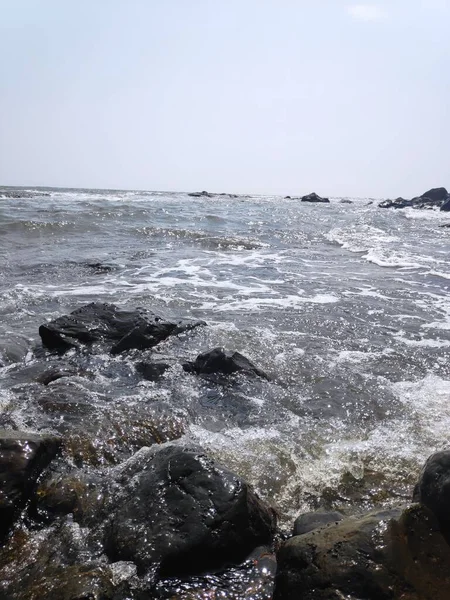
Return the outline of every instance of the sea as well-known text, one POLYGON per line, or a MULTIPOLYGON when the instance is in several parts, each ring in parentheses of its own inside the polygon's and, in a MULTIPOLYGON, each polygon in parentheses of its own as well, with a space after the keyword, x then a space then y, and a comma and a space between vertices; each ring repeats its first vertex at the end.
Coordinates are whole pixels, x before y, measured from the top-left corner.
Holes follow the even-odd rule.
MULTIPOLYGON (((0 426, 69 436, 83 429, 97 453, 89 469, 112 470, 140 446, 139 423, 143 413, 175 428, 186 443, 200 445, 212 457, 250 482, 261 497, 274 505, 287 536, 297 515, 316 508, 339 509, 349 513, 408 500, 426 457, 450 445, 450 276, 448 215, 435 210, 381 209, 378 198, 331 198, 329 204, 302 202, 298 199, 256 195, 193 197, 185 193, 46 188, 0 188, 0 426), (74 374, 42 387, 35 375, 49 357, 42 352, 38 326, 90 302, 106 302, 129 308, 144 307, 163 315, 203 319, 208 325, 161 344, 151 354, 170 358, 172 366, 159 382, 144 381, 134 369, 135 356, 83 355, 81 366, 89 377, 74 374), (243 377, 238 383, 217 385, 182 371, 182 363, 215 346, 240 352, 270 376, 269 381, 243 377), (47 395, 55 391, 90 409, 69 415, 42 401, 43 387, 47 395), (105 427, 103 417, 115 426, 105 427)), ((257 592, 238 576, 187 582, 160 590, 161 598, 270 598, 267 581, 257 592)))

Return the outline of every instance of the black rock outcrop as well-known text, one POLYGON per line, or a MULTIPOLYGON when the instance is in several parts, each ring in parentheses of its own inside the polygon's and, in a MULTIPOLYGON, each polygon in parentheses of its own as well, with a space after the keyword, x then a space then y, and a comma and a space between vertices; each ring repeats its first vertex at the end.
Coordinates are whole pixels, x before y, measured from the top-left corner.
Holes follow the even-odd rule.
POLYGON ((108 556, 113 560, 130 560, 136 563, 140 572, 144 572, 158 563, 160 576, 167 576, 204 572, 208 569, 241 562, 255 547, 270 542, 276 527, 274 512, 259 499, 247 483, 206 456, 199 448, 184 448, 177 445, 168 445, 155 451, 147 448, 140 451, 119 482, 123 487, 116 500, 116 507, 111 509, 110 521, 105 531, 105 546, 108 556))
POLYGON ((303 196, 301 199, 302 202, 321 203, 328 203, 331 201, 327 198, 321 197, 314 192, 310 194, 303 196))
POLYGON ((110 350, 114 355, 130 349, 145 349, 153 347, 170 336, 179 334, 205 323, 200 321, 181 320, 177 321, 168 321, 144 309, 138 309, 131 311, 121 309, 112 304, 102 303, 91 303, 75 310, 68 315, 62 316, 44 325, 40 325, 39 332, 43 345, 50 349, 62 351, 84 344, 92 344, 96 342, 106 343, 110 345, 110 350))
POLYGON ((450 200, 450 196, 445 188, 441 187, 442 188, 434 188, 417 197, 410 199, 398 198, 394 200, 386 200, 377 205, 381 208, 388 208, 401 209, 409 207, 416 208, 416 209, 425 208, 439 207, 443 210, 450 210, 450 205, 448 209, 443 208, 450 200))

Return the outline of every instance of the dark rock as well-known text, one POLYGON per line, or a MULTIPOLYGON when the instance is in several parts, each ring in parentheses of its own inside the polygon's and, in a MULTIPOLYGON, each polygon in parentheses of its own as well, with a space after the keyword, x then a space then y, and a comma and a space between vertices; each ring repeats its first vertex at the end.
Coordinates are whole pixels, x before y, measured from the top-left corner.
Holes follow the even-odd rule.
POLYGON ((429 190, 420 196, 423 199, 427 199, 431 201, 441 202, 446 200, 449 194, 445 188, 441 187, 442 188, 434 188, 429 190))
POLYGON ((294 537, 284 543, 278 554, 278 568, 275 585, 274 600, 338 600, 344 598, 357 598, 361 600, 444 600, 450 597, 450 548, 441 533, 434 515, 425 507, 414 505, 404 511, 400 508, 372 513, 362 517, 345 519, 336 524, 294 537))
POLYGON ((386 200, 377 205, 381 208, 389 208, 400 209, 412 206, 413 204, 413 200, 407 200, 401 197, 398 198, 394 200, 386 200))
POLYGON ((65 367, 61 368, 56 367, 45 370, 42 374, 41 372, 36 378, 36 381, 44 385, 48 385, 52 382, 62 378, 67 377, 75 376, 80 374, 79 370, 75 368, 65 367))
POLYGON ((60 440, 50 436, 42 436, 30 433, 26 433, 6 431, 0 431, 0 536, 4 536, 7 532, 33 492, 37 480, 41 473, 60 450, 60 440))
POLYGON ((0 367, 22 361, 26 356, 30 346, 29 340, 23 336, 15 335, 8 339, 0 340, 0 367))
POLYGON ((0 198, 7 199, 11 198, 12 199, 25 199, 37 197, 49 197, 51 194, 47 192, 32 191, 18 190, 12 190, 0 189, 0 198))
POLYGON ((85 266, 92 270, 94 273, 99 274, 106 273, 110 272, 114 270, 114 267, 98 262, 94 263, 86 263, 85 266))
POLYGON ((439 225, 440 228, 450 228, 450 223, 446 223, 446 224, 439 225))
POLYGON ((342 204, 353 204, 353 202, 351 200, 347 199, 341 199, 340 202, 342 204))
POLYGON ((335 511, 328 512, 322 511, 315 511, 300 515, 296 520, 294 524, 294 536, 298 535, 302 535, 309 532, 332 523, 336 523, 345 517, 340 513, 335 511))
POLYGON ((214 194, 208 192, 204 190, 205 191, 199 192, 197 192, 189 193, 188 196, 195 197, 207 197, 211 198, 214 197, 214 194))
POLYGON ((73 311, 70 315, 65 315, 39 327, 39 332, 43 345, 50 349, 64 351, 72 347, 77 347, 81 344, 91 344, 95 342, 114 343, 110 349, 113 355, 130 349, 142 349, 151 348, 171 335, 175 335, 206 323, 197 321, 167 321, 156 315, 143 309, 137 309, 133 311, 123 310, 112 304, 91 303, 73 311))
POLYGON ((251 363, 251 361, 238 352, 234 352, 226 351, 222 348, 216 348, 198 355, 194 362, 188 362, 183 365, 184 370, 190 372, 194 372, 198 374, 205 374, 222 373, 227 375, 240 372, 247 374, 256 375, 268 379, 270 378, 261 370, 251 363))
POLYGON ((117 498, 116 508, 111 511, 110 522, 105 531, 104 542, 107 555, 113 560, 130 560, 136 563, 141 573, 158 563, 161 577, 204 572, 208 569, 241 562, 256 546, 270 543, 276 526, 274 512, 259 499, 247 483, 209 458, 199 449, 185 448, 175 445, 168 445, 156 451, 142 449, 124 470, 121 482, 124 488, 117 498))
POLYGON ((442 206, 449 197, 447 190, 444 188, 436 188, 428 191, 421 195, 410 200, 405 199, 400 197, 395 200, 386 200, 377 205, 381 208, 395 208, 400 209, 410 207, 420 209, 427 208, 431 208, 434 206, 442 206))
POLYGON ((429 457, 424 466, 417 485, 416 494, 418 501, 429 508, 435 515, 438 520, 445 535, 450 538, 450 450, 436 453, 429 457))
POLYGON ((171 365, 167 363, 161 362, 141 362, 136 365, 136 371, 145 379, 149 381, 158 381, 170 367, 171 365))
POLYGON ((291 196, 285 196, 285 199, 291 199, 291 196))
POLYGON ((303 196, 301 199, 302 202, 309 202, 324 203, 328 203, 331 201, 327 198, 323 198, 319 196, 315 193, 311 193, 311 194, 303 196))
POLYGON ((450 211, 450 195, 444 202, 440 208, 441 211, 448 212, 450 211))

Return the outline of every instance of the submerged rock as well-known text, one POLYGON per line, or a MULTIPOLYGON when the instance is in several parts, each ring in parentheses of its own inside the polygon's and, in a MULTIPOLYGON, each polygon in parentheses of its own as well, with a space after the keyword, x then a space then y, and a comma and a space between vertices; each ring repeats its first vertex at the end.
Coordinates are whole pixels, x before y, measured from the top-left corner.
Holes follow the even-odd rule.
POLYGON ((188 193, 188 196, 195 197, 207 197, 211 198, 214 197, 214 194, 208 192, 204 190, 205 191, 188 193))
POLYGON ((38 477, 60 450, 60 439, 49 436, 42 436, 30 433, 2 430, 0 434, 0 537, 4 536, 12 525, 14 521, 29 499, 34 489, 38 477))
POLYGON ((274 512, 259 499, 247 483, 209 458, 199 449, 168 445, 156 451, 145 449, 139 452, 124 473, 121 481, 123 488, 116 501, 116 508, 112 509, 110 521, 106 529, 104 542, 107 555, 113 560, 130 560, 136 563, 141 573, 158 563, 161 577, 203 572, 209 569, 240 562, 258 545, 270 543, 276 526, 274 512))
POLYGON ((426 507, 415 505, 405 510, 400 508, 368 514, 362 517, 347 518, 335 524, 290 539, 281 548, 278 554, 278 569, 276 577, 274 600, 339 600, 343 598, 357 598, 361 600, 445 600, 450 598, 450 547, 444 539, 434 516, 426 507))
POLYGON ((314 192, 310 194, 303 196, 301 199, 302 202, 306 202, 325 203, 330 203, 330 199, 321 197, 314 192))
POLYGON ((123 310, 112 304, 91 303, 73 311, 70 315, 65 315, 39 327, 39 332, 43 345, 50 349, 62 351, 84 344, 91 344, 95 342, 112 343, 110 350, 114 355, 130 349, 144 349, 153 347, 170 336, 179 334, 205 323, 198 321, 168 321, 144 309, 137 309, 133 311, 123 310))
POLYGON ((251 363, 251 361, 238 352, 227 351, 222 348, 215 348, 197 356, 195 362, 188 362, 183 365, 184 370, 190 372, 194 372, 198 374, 209 374, 220 373, 228 375, 239 372, 252 375, 257 375, 266 379, 270 379, 264 372, 251 363))
POLYGON ((448 212, 450 211, 450 195, 448 198, 440 208, 441 211, 448 212))
POLYGON ((164 374, 170 367, 171 365, 165 362, 140 362, 136 364, 136 371, 146 380, 155 382, 160 380, 164 374))
POLYGON ((309 532, 324 526, 341 521, 344 517, 342 514, 336 511, 315 511, 300 515, 296 520, 294 524, 294 536, 298 535, 302 535, 309 532))

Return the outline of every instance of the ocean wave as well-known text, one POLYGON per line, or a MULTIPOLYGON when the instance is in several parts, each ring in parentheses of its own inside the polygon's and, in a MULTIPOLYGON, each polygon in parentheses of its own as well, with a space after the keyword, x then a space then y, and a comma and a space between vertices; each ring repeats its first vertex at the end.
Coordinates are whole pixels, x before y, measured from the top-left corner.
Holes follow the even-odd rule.
POLYGON ((268 247, 269 245, 258 240, 238 237, 223 237, 209 234, 205 232, 186 229, 154 227, 143 227, 136 230, 146 236, 171 239, 184 240, 188 240, 201 245, 206 248, 216 250, 249 250, 268 247))

